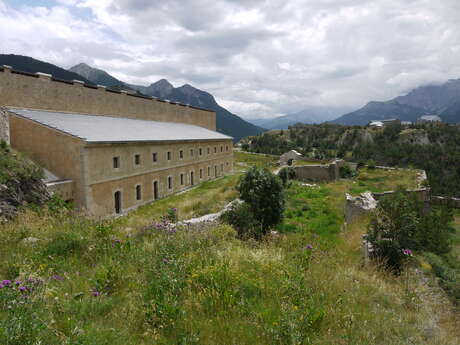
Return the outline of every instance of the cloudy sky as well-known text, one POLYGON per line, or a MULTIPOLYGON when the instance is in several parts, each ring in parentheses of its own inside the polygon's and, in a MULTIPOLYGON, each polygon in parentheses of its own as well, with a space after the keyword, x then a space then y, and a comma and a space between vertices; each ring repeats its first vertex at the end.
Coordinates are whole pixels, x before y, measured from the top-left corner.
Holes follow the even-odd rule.
POLYGON ((0 0, 0 52, 27 55, 68 68, 80 62, 84 62, 107 71, 118 78, 131 83, 149 84, 161 78, 167 78, 176 86, 187 83, 212 93, 220 103, 231 111, 246 118, 269 117, 297 111, 314 106, 343 107, 359 107, 371 100, 385 100, 404 93, 417 86, 429 83, 439 83, 451 78, 460 78, 460 0, 454 0, 219 0, 0 0))

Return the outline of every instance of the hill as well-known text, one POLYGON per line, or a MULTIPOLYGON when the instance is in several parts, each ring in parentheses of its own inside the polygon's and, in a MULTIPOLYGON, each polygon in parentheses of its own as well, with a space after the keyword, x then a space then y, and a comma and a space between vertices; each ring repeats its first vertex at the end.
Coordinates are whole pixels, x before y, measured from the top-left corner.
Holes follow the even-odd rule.
POLYGON ((216 121, 217 131, 233 137, 235 142, 244 137, 259 134, 265 130, 246 121, 219 105, 211 94, 205 91, 196 88, 188 84, 175 88, 170 82, 165 79, 160 80, 147 86, 136 85, 128 84, 115 78, 103 70, 93 68, 82 63, 71 68, 72 71, 79 71, 94 83, 100 84, 109 83, 112 85, 120 85, 131 88, 146 95, 190 105, 211 110, 216 112, 216 121))
POLYGON ((444 122, 455 123, 460 122, 460 109, 458 105, 460 101, 460 79, 454 79, 439 85, 430 85, 418 87, 410 92, 406 95, 397 97, 387 102, 370 102, 363 107, 353 112, 344 115, 331 122, 344 125, 364 125, 373 120, 378 120, 386 118, 396 118, 407 121, 414 121, 422 115, 431 114, 440 115, 444 122))
POLYGON ((88 84, 95 84, 89 80, 81 75, 68 70, 64 69, 52 64, 42 61, 27 56, 8 54, 0 54, 0 65, 10 65, 13 69, 25 72, 32 73, 40 72, 50 74, 54 77, 59 79, 68 80, 80 80, 88 84))

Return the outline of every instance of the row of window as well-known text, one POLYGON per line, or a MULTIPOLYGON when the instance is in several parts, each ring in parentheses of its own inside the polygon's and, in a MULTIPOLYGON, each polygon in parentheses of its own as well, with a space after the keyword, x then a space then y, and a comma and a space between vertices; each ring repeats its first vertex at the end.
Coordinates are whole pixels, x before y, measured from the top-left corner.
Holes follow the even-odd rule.
MULTIPOLYGON (((115 213, 119 214, 122 210, 122 196, 120 191, 116 191, 114 195, 115 213)), ((142 201, 142 193, 143 193, 141 184, 137 184, 134 189, 135 197, 136 201, 142 201)), ((153 181, 153 200, 157 200, 159 197, 159 181, 153 181)), ((167 176, 167 186, 168 190, 173 190, 173 180, 172 176, 167 176)), ((194 185, 194 173, 195 172, 191 171, 189 177, 190 185, 194 185)), ((181 172, 180 177, 180 185, 185 185, 185 174, 181 172)), ((199 170, 199 178, 202 179, 204 175, 204 171, 201 167, 199 170)), ((214 168, 214 176, 217 177, 219 173, 217 164, 214 168)), ((207 176, 210 177, 211 175, 211 167, 207 167, 207 176)), ((220 173, 223 173, 224 165, 220 163, 220 173)), ((229 164, 227 161, 226 163, 227 167, 229 164)))
MULTIPOLYGON (((114 158, 113 156, 113 168, 120 168, 120 158, 119 156, 115 156, 114 158)), ((134 165, 138 166, 139 165, 141 164, 141 155, 139 154, 135 154, 134 157, 134 165)), ((152 162, 154 163, 158 162, 158 153, 153 151, 152 156, 152 162)), ((166 160, 168 161, 172 160, 172 151, 167 151, 166 154, 166 160)), ((184 150, 179 150, 179 159, 183 159, 184 157, 184 150)), ((203 149, 199 147, 198 152, 199 156, 203 156, 203 149)), ((190 149, 190 157, 194 157, 194 149, 190 149)), ((207 147, 207 153, 209 156, 210 152, 210 147, 207 147)), ((215 146, 214 149, 214 153, 217 153, 217 146, 215 146)), ((224 147, 220 146, 220 152, 223 152, 224 147)), ((226 151, 229 151, 229 147, 228 144, 225 148, 226 151)))

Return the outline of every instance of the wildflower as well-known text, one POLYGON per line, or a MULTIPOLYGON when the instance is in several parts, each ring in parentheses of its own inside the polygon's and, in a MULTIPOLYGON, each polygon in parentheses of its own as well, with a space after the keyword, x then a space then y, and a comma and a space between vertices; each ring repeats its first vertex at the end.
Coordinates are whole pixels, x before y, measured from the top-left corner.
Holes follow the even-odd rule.
POLYGON ((410 257, 413 256, 412 251, 409 249, 403 249, 402 252, 403 250, 403 254, 410 257))
POLYGON ((51 278, 54 280, 63 281, 64 279, 65 278, 59 275, 53 275, 51 278))
POLYGON ((177 208, 172 208, 171 210, 174 212, 178 211, 177 210, 177 208))
POLYGON ((163 263, 165 264, 169 263, 169 260, 167 258, 163 258, 163 263))
POLYGON ((306 250, 312 250, 313 248, 314 247, 310 244, 308 244, 303 248, 306 250))
POLYGON ((15 281, 15 285, 19 286, 19 284, 20 286, 22 282, 20 280, 16 280, 18 281, 15 281))
POLYGON ((19 291, 23 292, 27 291, 27 287, 24 286, 20 286, 19 289, 19 291))
POLYGON ((96 290, 97 289, 92 289, 91 295, 94 297, 98 297, 101 296, 102 293, 101 292, 96 290))
POLYGON ((9 280, 3 280, 2 283, 3 286, 7 286, 11 285, 11 281, 9 280))

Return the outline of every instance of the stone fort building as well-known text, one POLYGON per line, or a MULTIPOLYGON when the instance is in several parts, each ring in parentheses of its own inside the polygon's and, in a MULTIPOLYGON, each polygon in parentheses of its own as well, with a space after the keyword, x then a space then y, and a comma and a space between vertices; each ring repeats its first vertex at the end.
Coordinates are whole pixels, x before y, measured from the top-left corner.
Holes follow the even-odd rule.
POLYGON ((8 65, 0 68, 0 138, 9 142, 14 149, 26 153, 45 169, 47 182, 50 189, 59 192, 65 200, 72 200, 76 208, 86 210, 90 215, 101 217, 119 214, 200 183, 232 172, 233 166, 232 138, 216 132, 216 114, 212 111, 143 96, 107 89, 103 86, 87 85, 79 81, 63 81, 42 73, 30 74, 12 70, 8 65))

